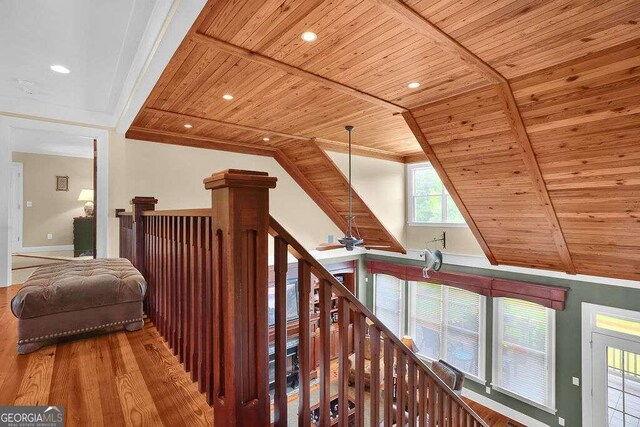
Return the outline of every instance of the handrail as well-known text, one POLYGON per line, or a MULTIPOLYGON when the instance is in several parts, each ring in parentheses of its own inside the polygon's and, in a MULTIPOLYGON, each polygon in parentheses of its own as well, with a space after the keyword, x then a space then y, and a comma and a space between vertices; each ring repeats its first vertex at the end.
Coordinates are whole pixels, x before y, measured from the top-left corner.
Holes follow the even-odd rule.
POLYGON ((204 208, 202 209, 188 209, 166 210, 157 210, 143 211, 141 216, 183 216, 187 217, 208 216, 212 215, 212 208, 204 208))
POLYGON ((327 281, 331 284, 331 290, 348 301, 351 307, 361 313, 398 348, 402 349, 404 356, 411 360, 417 367, 421 369, 438 385, 443 389, 447 391, 448 397, 454 401, 468 413, 472 416, 474 420, 484 427, 488 425, 456 394, 412 351, 360 301, 321 264, 290 234, 270 215, 269 230, 270 236, 282 238, 290 246, 290 251, 297 259, 305 261, 310 264, 312 271, 317 277, 327 281))

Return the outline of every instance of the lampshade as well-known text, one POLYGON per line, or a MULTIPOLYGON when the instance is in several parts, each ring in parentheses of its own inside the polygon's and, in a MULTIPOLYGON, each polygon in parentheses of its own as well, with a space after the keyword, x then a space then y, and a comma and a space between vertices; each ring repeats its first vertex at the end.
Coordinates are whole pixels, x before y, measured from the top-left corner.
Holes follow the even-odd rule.
POLYGON ((94 193, 92 189, 82 189, 80 194, 78 198, 78 201, 93 201, 94 199, 94 193))
POLYGON ((404 335, 401 339, 402 343, 408 347, 411 351, 415 353, 419 350, 415 342, 411 336, 404 335))

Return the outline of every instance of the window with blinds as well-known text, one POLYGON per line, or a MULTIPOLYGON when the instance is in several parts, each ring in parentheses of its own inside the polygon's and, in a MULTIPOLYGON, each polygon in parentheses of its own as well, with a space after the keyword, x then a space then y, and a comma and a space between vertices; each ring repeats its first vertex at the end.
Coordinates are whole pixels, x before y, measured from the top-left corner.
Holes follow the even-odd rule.
POLYGON ((403 332, 403 312, 402 314, 404 281, 394 277, 382 274, 375 274, 375 308, 374 306, 375 315, 398 337, 402 336, 403 332))
POLYGON ((485 297, 462 289, 423 282, 409 282, 409 300, 410 304, 409 319, 409 330, 417 345, 419 355, 432 360, 442 359, 469 375, 479 378, 484 380, 485 340, 485 297))
POLYGON ((494 317, 493 386, 499 390, 512 393, 544 408, 555 409, 555 363, 554 348, 555 314, 554 310, 529 302, 516 299, 496 298, 494 302, 494 317))

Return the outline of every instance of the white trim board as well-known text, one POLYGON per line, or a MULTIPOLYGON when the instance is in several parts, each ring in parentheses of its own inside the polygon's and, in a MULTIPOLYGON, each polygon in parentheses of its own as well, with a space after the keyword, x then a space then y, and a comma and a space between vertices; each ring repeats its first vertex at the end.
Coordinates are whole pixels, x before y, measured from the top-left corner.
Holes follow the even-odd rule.
POLYGON ((19 251, 14 253, 20 254, 29 253, 47 252, 62 251, 74 251, 74 245, 53 245, 51 246, 25 247, 24 247, 19 251))
POLYGON ((488 397, 465 388, 462 389, 462 395, 492 410, 510 418, 529 427, 548 427, 550 426, 527 415, 517 411, 509 407, 495 401, 488 397))
POLYGON ((581 360, 581 377, 582 399, 582 419, 584 427, 592 427, 592 392, 593 386, 592 381, 593 377, 592 362, 592 333, 603 334, 635 341, 640 341, 637 337, 630 336, 609 330, 597 328, 594 322, 596 314, 600 313, 619 318, 632 320, 638 322, 640 321, 640 312, 624 309, 584 302, 582 302, 581 309, 581 351, 582 355, 581 360))
MULTIPOLYGON (((490 264, 485 256, 457 254, 443 252, 443 260, 445 264, 455 265, 476 268, 480 268, 489 270, 511 272, 536 276, 540 276, 556 278, 617 286, 638 289, 640 289, 640 282, 636 281, 578 274, 572 275, 566 273, 541 269, 536 269, 503 265, 494 266, 490 264)), ((408 249, 406 254, 401 254, 375 250, 367 251, 372 254, 395 258, 408 259, 422 261, 419 255, 422 250, 408 249)))
MULTIPOLYGON (((125 133, 130 126, 172 57, 206 3, 206 0, 174 0, 169 6, 169 0, 163 0, 153 11, 154 18, 166 12, 166 17, 160 26, 156 20, 151 24, 158 28, 156 37, 151 39, 146 32, 140 45, 142 51, 146 52, 143 63, 140 50, 137 54, 130 72, 137 76, 133 80, 128 76, 123 95, 128 92, 128 96, 119 100, 118 106, 121 112, 116 123, 116 129, 118 133, 125 133)), ((152 34, 156 30, 147 32, 152 34)))

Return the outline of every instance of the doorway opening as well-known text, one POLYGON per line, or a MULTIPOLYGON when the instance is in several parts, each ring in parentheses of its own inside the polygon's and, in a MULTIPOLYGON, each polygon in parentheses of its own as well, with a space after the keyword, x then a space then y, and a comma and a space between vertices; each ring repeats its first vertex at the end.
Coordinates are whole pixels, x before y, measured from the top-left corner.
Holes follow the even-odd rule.
POLYGON ((592 304, 583 303, 583 325, 582 329, 583 347, 583 364, 582 368, 583 386, 583 426, 636 427, 640 425, 640 312, 620 309, 592 304))

